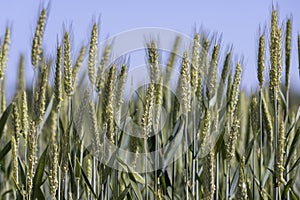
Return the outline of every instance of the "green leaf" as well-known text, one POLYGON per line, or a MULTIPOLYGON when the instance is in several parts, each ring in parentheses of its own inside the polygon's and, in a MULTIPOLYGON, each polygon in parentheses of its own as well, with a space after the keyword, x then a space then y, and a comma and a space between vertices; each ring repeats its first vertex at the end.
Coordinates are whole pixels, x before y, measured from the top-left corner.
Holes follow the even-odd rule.
POLYGON ((180 146, 181 145, 183 144, 182 141, 184 131, 183 130, 184 126, 183 125, 183 121, 181 117, 177 120, 177 121, 174 127, 171 135, 168 140, 168 142, 165 148, 164 149, 163 156, 164 154, 163 163, 163 167, 162 171, 166 171, 165 170, 171 162, 173 159, 180 146))
POLYGON ((233 192, 234 193, 236 188, 238 184, 239 176, 240 164, 236 169, 234 174, 233 179, 231 183, 230 192, 230 196, 233 196, 233 192))
POLYGON ((145 184, 145 180, 144 179, 140 174, 136 172, 129 166, 125 163, 119 158, 117 156, 117 159, 122 167, 128 172, 129 172, 129 175, 130 179, 136 182, 138 182, 142 184, 145 184))
POLYGON ((299 166, 300 161, 300 157, 299 157, 291 168, 288 172, 289 173, 295 168, 299 166))
POLYGON ((38 164, 34 175, 33 182, 33 195, 32 193, 33 198, 31 199, 35 199, 39 193, 40 187, 41 186, 43 182, 42 178, 43 178, 44 171, 46 163, 46 156, 48 147, 48 145, 42 154, 38 162, 38 164))
POLYGON ((293 153, 294 153, 299 142, 300 130, 300 126, 297 130, 297 131, 294 137, 291 145, 288 151, 288 156, 286 160, 285 167, 286 168, 292 157, 293 153))
POLYGON ((284 187, 284 188, 281 199, 286 199, 287 197, 288 192, 291 187, 292 187, 294 182, 294 178, 291 178, 284 187))
POLYGON ((134 181, 130 180, 130 183, 135 194, 138 200, 142 200, 143 199, 142 196, 140 189, 139 190, 138 186, 134 181))
POLYGON ((20 172, 20 178, 21 182, 25 187, 26 185, 26 176, 23 164, 20 159, 21 158, 18 158, 18 162, 20 167, 19 166, 20 172))
POLYGON ((255 140, 253 138, 248 145, 246 149, 245 156, 245 165, 248 163, 251 153, 254 143, 255 140))
POLYGON ((2 161, 6 155, 11 149, 11 142, 10 140, 0 152, 0 161, 2 161))
POLYGON ((130 188, 131 188, 131 184, 130 184, 127 186, 126 187, 123 192, 119 195, 118 200, 122 200, 125 199, 125 198, 128 193, 130 188))
POLYGON ((89 189, 92 193, 95 199, 96 197, 97 199, 97 197, 96 193, 95 193, 93 188, 86 175, 82 167, 83 166, 80 166, 82 175, 86 184, 87 185, 89 189))
POLYGON ((71 185, 71 193, 74 194, 76 193, 76 185, 74 171, 72 166, 70 156, 68 160, 69 173, 71 185))
POLYGON ((3 131, 8 118, 11 112, 12 106, 12 104, 10 104, 6 109, 2 115, 0 121, 0 140, 2 136, 3 135, 3 131))

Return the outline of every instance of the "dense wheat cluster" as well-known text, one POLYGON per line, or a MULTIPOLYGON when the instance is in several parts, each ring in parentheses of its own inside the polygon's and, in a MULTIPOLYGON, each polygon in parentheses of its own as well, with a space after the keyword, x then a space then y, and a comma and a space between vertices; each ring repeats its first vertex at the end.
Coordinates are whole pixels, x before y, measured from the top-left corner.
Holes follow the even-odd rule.
POLYGON ((127 99, 126 87, 132 89, 132 81, 128 78, 131 71, 130 63, 124 58, 110 62, 112 44, 107 44, 100 52, 99 43, 99 22, 93 23, 86 45, 81 46, 76 55, 71 32, 65 31, 58 38, 55 56, 47 55, 42 42, 49 14, 47 9, 41 9, 32 41, 31 58, 31 66, 34 72, 33 85, 26 85, 25 56, 20 56, 18 80, 13 102, 6 102, 5 93, 5 82, 7 65, 11 41, 11 27, 7 27, 0 41, 0 199, 177 199, 300 199, 300 144, 300 106, 294 103, 290 87, 290 70, 298 66, 291 66, 291 54, 300 55, 300 34, 297 39, 292 37, 292 20, 280 21, 277 10, 272 10, 269 30, 259 35, 257 54, 257 90, 250 94, 240 89, 244 65, 242 60, 234 59, 231 47, 224 52, 219 38, 199 32, 194 35, 189 48, 184 49, 181 57, 178 50, 188 46, 182 44, 180 35, 175 39, 173 48, 166 58, 166 67, 161 67, 163 57, 157 40, 145 41, 145 53, 150 83, 134 90, 133 95, 127 99), (172 73, 177 70, 179 77, 175 80, 176 93, 169 91, 176 76, 172 73), (298 52, 291 52, 294 44, 298 45, 298 52))

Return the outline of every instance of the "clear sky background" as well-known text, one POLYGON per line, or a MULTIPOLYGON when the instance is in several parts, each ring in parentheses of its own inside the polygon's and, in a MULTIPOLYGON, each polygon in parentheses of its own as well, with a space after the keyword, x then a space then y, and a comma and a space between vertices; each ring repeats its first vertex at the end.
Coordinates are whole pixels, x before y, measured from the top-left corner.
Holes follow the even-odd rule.
MULTIPOLYGON (((283 0, 278 2, 269 0, 254 0, 244 1, 240 0, 180 1, 171 0, 167 1, 163 1, 153 0, 149 1, 133 0, 123 1, 109 0, 105 1, 99 0, 57 0, 42 2, 44 1, 24 0, 21 1, 13 0, 2 1, 0 8, 0 34, 2 39, 7 24, 12 25, 12 41, 9 58, 7 74, 7 88, 14 88, 17 75, 17 67, 20 53, 25 53, 27 61, 26 71, 30 74, 32 73, 32 68, 30 64, 30 53, 32 40, 37 19, 41 6, 48 5, 50 13, 46 29, 44 41, 44 46, 48 53, 54 54, 55 50, 57 34, 62 35, 64 24, 68 27, 72 24, 75 49, 79 49, 82 42, 87 43, 90 34, 91 24, 91 20, 101 16, 100 40, 102 40, 112 35, 135 28, 146 27, 159 27, 173 29, 188 35, 192 36, 196 27, 198 28, 203 27, 206 31, 221 33, 223 37, 223 50, 225 50, 227 45, 233 45, 235 55, 244 57, 244 67, 242 87, 250 91, 257 90, 256 65, 257 44, 259 28, 269 24, 272 4, 278 5, 280 14, 281 21, 292 15, 293 19, 293 51, 291 80, 293 88, 299 90, 300 81, 298 73, 298 61, 296 49, 297 44, 296 40, 296 36, 300 29, 300 0, 283 0)), ((8 98, 11 99, 13 93, 8 91, 8 98)))

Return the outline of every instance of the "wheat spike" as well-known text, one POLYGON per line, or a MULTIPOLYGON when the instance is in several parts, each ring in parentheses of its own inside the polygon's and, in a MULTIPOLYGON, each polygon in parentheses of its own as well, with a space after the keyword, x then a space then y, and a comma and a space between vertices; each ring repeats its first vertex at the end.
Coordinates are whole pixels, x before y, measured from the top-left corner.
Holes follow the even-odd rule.
POLYGON ((284 169, 284 164, 285 146, 285 124, 283 120, 280 125, 278 140, 278 145, 276 151, 276 156, 275 171, 276 177, 279 183, 279 184, 284 183, 285 183, 284 176, 283 178, 285 167, 284 169))
POLYGON ((192 52, 191 67, 191 86, 194 94, 196 92, 198 85, 199 66, 200 62, 199 63, 200 57, 200 44, 199 40, 200 38, 199 34, 195 34, 193 44, 192 52))
POLYGON ((105 70, 107 63, 108 62, 111 51, 111 46, 106 44, 105 49, 102 55, 100 63, 97 70, 96 85, 96 90, 99 94, 101 91, 101 90, 104 86, 104 80, 105 80, 103 76, 104 73, 102 72, 105 70))
POLYGON ((72 72, 73 68, 72 69, 71 51, 71 46, 70 37, 68 32, 67 31, 64 35, 64 87, 65 91, 68 97, 72 96, 74 91, 73 80, 72 72))
POLYGON ((63 47, 59 46, 57 48, 56 64, 55 71, 54 88, 54 90, 55 103, 54 104, 56 108, 56 110, 59 110, 61 106, 61 102, 63 101, 62 94, 62 82, 61 84, 62 74, 61 70, 62 68, 62 59, 63 55, 62 48, 63 47))
POLYGON ((42 9, 42 10, 39 17, 32 44, 31 57, 31 62, 34 68, 36 68, 38 65, 40 61, 41 63, 43 50, 42 47, 42 42, 45 29, 46 23, 47 14, 46 9, 42 9))
POLYGON ((16 141, 14 136, 12 136, 11 139, 12 156, 12 168, 13 178, 15 181, 17 186, 19 185, 19 181, 18 164, 18 145, 16 141))
POLYGON ((95 23, 94 23, 91 34, 90 44, 89 48, 88 65, 88 71, 89 79, 91 83, 91 85, 94 85, 95 83, 95 71, 97 63, 98 45, 98 25, 95 23))
POLYGON ((215 187, 214 181, 215 179, 215 174, 214 167, 215 167, 214 163, 215 159, 214 151, 215 150, 211 149, 209 154, 205 157, 204 165, 203 169, 204 167, 204 194, 204 199, 209 200, 210 200, 214 199, 215 187))
POLYGON ((186 114, 190 111, 191 107, 190 103, 191 101, 191 93, 190 76, 189 61, 187 52, 185 52, 183 58, 181 68, 181 76, 179 82, 180 80, 180 88, 181 102, 181 106, 183 106, 183 113, 186 114))
POLYGON ((22 132, 25 142, 26 144, 27 142, 27 138, 29 122, 28 110, 27 97, 26 91, 23 91, 22 97, 21 108, 21 122, 22 132))
POLYGON ((229 137, 225 143, 225 152, 226 150, 225 158, 229 160, 229 162, 232 158, 234 154, 235 150, 235 146, 238 135, 239 130, 240 126, 240 122, 236 115, 233 121, 233 125, 232 125, 229 137))
POLYGON ((258 58, 258 70, 257 68, 258 73, 257 73, 258 75, 259 85, 262 90, 264 80, 264 76, 265 62, 265 42, 264 35, 261 35, 259 39, 259 43, 258 58))
POLYGON ((56 192, 58 188, 58 175, 59 159, 57 131, 57 120, 58 116, 55 110, 52 110, 51 113, 51 136, 50 140, 51 154, 51 158, 49 174, 49 182, 52 198, 55 198, 56 196, 56 192))
POLYGON ((209 100, 215 96, 217 91, 217 78, 218 72, 217 74, 218 67, 217 69, 218 65, 219 47, 220 49, 219 45, 215 45, 213 49, 212 57, 210 63, 210 67, 208 71, 207 78, 206 89, 206 93, 207 97, 209 100))
POLYGON ((0 80, 3 80, 4 78, 5 73, 7 65, 9 50, 9 48, 11 40, 11 30, 8 26, 6 29, 4 41, 3 45, 1 49, 0 60, 0 80))

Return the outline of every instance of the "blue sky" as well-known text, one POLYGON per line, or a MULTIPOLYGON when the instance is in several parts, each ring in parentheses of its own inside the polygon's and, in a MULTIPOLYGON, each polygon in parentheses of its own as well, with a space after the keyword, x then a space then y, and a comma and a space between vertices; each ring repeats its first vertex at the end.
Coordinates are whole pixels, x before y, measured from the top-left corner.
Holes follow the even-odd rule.
POLYGON ((49 9, 50 13, 46 29, 44 41, 44 46, 47 52, 54 54, 57 35, 62 35, 64 26, 69 27, 72 23, 75 49, 79 49, 81 44, 88 41, 92 20, 101 16, 100 40, 104 40, 109 35, 114 35, 134 28, 147 27, 159 27, 173 29, 188 35, 192 36, 195 27, 204 29, 212 33, 214 32, 221 33, 223 37, 223 50, 225 50, 227 45, 233 45, 237 57, 244 56, 243 88, 252 91, 257 90, 256 65, 256 61, 258 34, 259 25, 263 27, 269 23, 270 14, 272 7, 272 3, 279 6, 280 18, 282 20, 292 15, 293 17, 293 37, 292 80, 293 87, 296 88, 300 81, 298 74, 298 65, 296 47, 296 35, 300 28, 300 1, 296 0, 275 1, 267 0, 263 1, 259 0, 243 1, 239 0, 219 1, 214 0, 208 1, 157 1, 159 0, 145 1, 131 0, 131 1, 67 0, 54 0, 49 3, 42 3, 39 1, 23 1, 9 0, 1 3, 0 12, 0 35, 3 36, 6 24, 12 25, 12 41, 8 64, 7 77, 7 87, 11 87, 15 84, 16 78, 18 58, 21 53, 25 53, 27 61, 26 69, 30 74, 32 71, 30 64, 30 48, 36 24, 39 9, 44 5, 49 5, 49 9))

